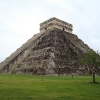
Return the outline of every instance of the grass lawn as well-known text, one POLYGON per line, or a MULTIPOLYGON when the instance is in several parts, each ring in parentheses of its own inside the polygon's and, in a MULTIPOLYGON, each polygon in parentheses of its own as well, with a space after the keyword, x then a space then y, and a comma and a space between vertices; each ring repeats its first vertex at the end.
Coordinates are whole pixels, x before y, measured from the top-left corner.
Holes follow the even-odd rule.
MULTIPOLYGON (((44 81, 41 81, 41 76, 37 76, 23 75, 14 75, 0 74, 0 100, 100 100, 100 84, 93 84, 88 82, 91 82, 92 78, 91 76, 75 76, 72 80, 70 76, 44 76, 44 81)), ((96 78, 96 81, 100 82, 100 78, 98 75, 96 78)))

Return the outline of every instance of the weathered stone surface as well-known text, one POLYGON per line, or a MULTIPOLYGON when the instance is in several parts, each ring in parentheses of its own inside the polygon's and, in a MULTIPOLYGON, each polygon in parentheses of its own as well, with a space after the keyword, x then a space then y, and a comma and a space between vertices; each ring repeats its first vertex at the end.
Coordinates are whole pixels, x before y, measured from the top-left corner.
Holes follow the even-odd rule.
MULTIPOLYGON (((90 50, 90 49, 82 40, 78 39, 78 37, 70 32, 53 26, 52 28, 46 29, 43 33, 43 31, 39 33, 34 36, 17 50, 9 57, 3 62, 0 65, 0 73, 19 74, 35 74, 39 75, 43 74, 50 75, 62 75, 66 74, 69 75, 72 73, 76 74, 76 75, 80 74, 81 75, 85 75, 89 74, 90 70, 85 66, 82 68, 76 63, 78 58, 83 55, 86 51, 90 50)), ((66 24, 65 22, 64 26, 66 24)), ((62 23, 61 20, 60 22, 62 23)), ((72 24, 67 24, 70 25, 72 24)), ((50 24, 50 21, 49 22, 50 24)), ((43 24, 44 26, 44 23, 43 24)))
POLYGON ((78 38, 76 35, 68 33, 62 30, 54 28, 55 29, 45 31, 40 37, 33 42, 25 49, 11 61, 10 62, 6 67, 7 67, 7 70, 5 67, 3 72, 7 72, 5 70, 9 73, 19 74, 23 73, 28 74, 48 74, 52 75, 57 74, 70 74, 72 71, 77 74, 80 74, 79 67, 76 62, 78 58, 79 57, 85 52, 89 50, 90 48, 79 39, 78 38))

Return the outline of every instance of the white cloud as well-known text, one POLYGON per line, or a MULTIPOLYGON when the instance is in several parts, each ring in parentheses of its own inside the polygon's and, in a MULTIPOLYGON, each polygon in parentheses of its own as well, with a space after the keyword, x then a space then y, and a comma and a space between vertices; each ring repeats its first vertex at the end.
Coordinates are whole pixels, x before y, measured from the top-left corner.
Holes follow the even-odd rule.
POLYGON ((98 0, 9 0, 11 1, 5 0, 0 0, 0 47, 1 45, 0 54, 0 60, 2 61, 30 38, 35 34, 39 32, 39 24, 44 21, 52 17, 56 17, 60 19, 70 23, 73 24, 73 33, 79 35, 77 36, 81 39, 92 48, 95 50, 96 50, 100 49, 99 42, 100 44, 100 36, 99 32, 100 22, 99 20, 100 16, 100 5, 99 7, 100 1, 98 0))

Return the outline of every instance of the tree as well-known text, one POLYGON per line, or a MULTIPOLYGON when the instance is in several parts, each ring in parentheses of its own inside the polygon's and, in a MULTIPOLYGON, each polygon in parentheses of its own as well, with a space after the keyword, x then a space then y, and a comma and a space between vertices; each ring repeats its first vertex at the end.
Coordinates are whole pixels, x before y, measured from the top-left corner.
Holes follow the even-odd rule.
POLYGON ((83 65, 88 66, 92 73, 93 84, 94 83, 96 83, 95 79, 96 69, 100 67, 100 55, 99 51, 96 52, 92 50, 91 50, 87 52, 82 56, 84 57, 79 58, 78 62, 79 62, 80 65, 83 65))

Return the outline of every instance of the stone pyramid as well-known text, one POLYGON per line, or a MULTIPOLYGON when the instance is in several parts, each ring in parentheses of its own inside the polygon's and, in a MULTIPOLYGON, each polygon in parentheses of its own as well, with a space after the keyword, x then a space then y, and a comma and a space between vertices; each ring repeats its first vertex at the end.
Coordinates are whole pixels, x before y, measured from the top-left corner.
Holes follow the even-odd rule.
POLYGON ((80 70, 80 68, 77 63, 77 59, 81 56, 87 51, 90 50, 89 46, 85 44, 84 43, 83 41, 79 39, 76 35, 72 34, 72 25, 59 19, 53 17, 53 18, 50 19, 40 24, 40 33, 37 34, 30 39, 18 49, 6 59, 0 64, 0 73, 19 74, 32 74, 39 75, 43 74, 48 75, 53 75, 57 74, 58 75, 63 74, 61 75, 73 73, 80 74, 84 73, 85 70, 86 73, 86 69, 83 71, 84 70, 80 70))

